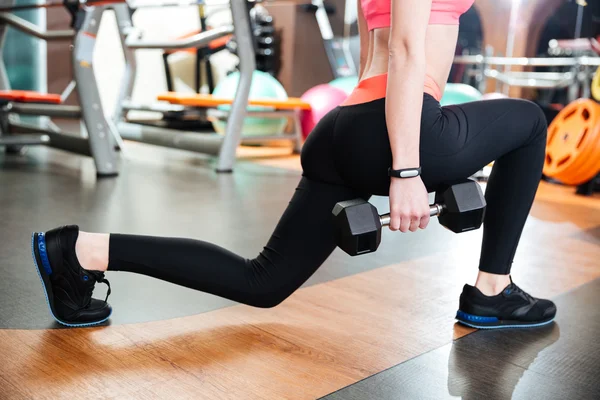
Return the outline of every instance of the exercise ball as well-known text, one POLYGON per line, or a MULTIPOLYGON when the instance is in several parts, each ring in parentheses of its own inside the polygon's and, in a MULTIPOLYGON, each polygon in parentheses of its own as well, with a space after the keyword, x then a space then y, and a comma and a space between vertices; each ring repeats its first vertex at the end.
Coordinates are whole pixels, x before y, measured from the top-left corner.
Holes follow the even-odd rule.
POLYGON ((482 98, 482 94, 478 90, 473 87, 469 85, 458 83, 447 83, 440 103, 442 106, 458 104, 479 100, 482 98))
POLYGON ((303 136, 306 138, 323 116, 324 116, 330 111, 341 104, 347 97, 346 93, 340 89, 331 86, 327 84, 321 84, 310 89, 301 96, 301 99, 311 105, 311 110, 302 111, 301 122, 303 136))
POLYGON ((502 99, 506 99, 510 97, 502 93, 496 92, 491 92, 489 93, 483 94, 482 98, 480 99, 485 100, 502 99))
POLYGON ((357 76, 350 76, 346 77, 343 77, 335 79, 329 83, 329 85, 342 90, 348 95, 355 89, 359 82, 357 76))
MULTIPOLYGON (((282 85, 273 77, 269 74, 256 70, 253 74, 251 86, 249 95, 249 99, 269 99, 286 100, 288 97, 286 92, 282 85)), ((277 135, 283 132, 288 122, 287 118, 246 117, 243 126, 243 136, 250 136, 277 135)), ((222 98, 233 99, 236 93, 240 75, 238 71, 232 73, 220 81, 213 92, 213 96, 217 98, 222 98)), ((224 134, 226 131, 226 120, 212 120, 213 127, 217 133, 224 134)), ((248 106, 247 111, 263 111, 268 110, 271 108, 259 106, 248 106)), ((231 110, 231 105, 224 105, 217 107, 222 110, 231 110)))

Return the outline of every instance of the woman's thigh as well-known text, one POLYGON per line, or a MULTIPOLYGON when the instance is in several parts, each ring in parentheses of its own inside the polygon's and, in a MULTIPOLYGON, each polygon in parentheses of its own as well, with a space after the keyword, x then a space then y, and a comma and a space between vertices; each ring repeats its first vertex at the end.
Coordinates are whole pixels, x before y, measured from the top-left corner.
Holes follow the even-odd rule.
POLYGON ((424 182, 429 187, 433 188, 443 183, 449 183, 469 177, 491 162, 523 146, 536 139, 546 131, 546 120, 539 106, 529 101, 517 99, 497 99, 499 100, 480 101, 439 108, 438 116, 422 128, 420 148, 424 182))
MULTIPOLYGON (((503 99, 466 103, 461 105, 442 107, 432 97, 424 95, 420 141, 420 158, 422 170, 422 178, 429 191, 435 191, 438 186, 467 178, 491 162, 525 144, 537 133, 545 129, 545 119, 539 107, 532 102, 514 99, 503 99)), ((385 101, 381 99, 370 103, 341 108, 333 125, 332 159, 338 174, 345 185, 368 195, 389 195, 388 169, 392 164, 392 156, 385 119, 385 101)))

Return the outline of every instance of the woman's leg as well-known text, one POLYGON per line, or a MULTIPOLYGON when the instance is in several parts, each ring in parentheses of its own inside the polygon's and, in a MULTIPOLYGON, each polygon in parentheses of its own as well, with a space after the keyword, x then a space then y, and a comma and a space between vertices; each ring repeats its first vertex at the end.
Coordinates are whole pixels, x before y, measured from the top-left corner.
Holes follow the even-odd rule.
POLYGON ((421 148, 423 168, 431 171, 425 177, 427 186, 434 186, 441 182, 449 182, 469 176, 490 162, 495 161, 485 194, 487 204, 484 226, 478 277, 475 286, 465 285, 461 294, 457 319, 463 323, 478 328, 539 326, 549 323, 555 318, 556 308, 552 301, 532 297, 512 282, 509 275, 515 253, 541 178, 546 142, 546 120, 540 108, 532 102, 510 99, 476 102, 442 108, 441 115, 422 138, 421 148))
POLYGON ((432 188, 441 183, 464 178, 473 174, 491 161, 495 161, 485 194, 487 204, 479 270, 485 273, 504 276, 508 275, 524 225, 532 205, 542 174, 546 140, 546 120, 540 108, 532 102, 512 99, 504 99, 469 103, 442 108, 440 116, 422 137, 421 150, 425 184, 432 188))
POLYGON ((246 259, 211 243, 187 239, 111 234, 108 270, 132 272, 150 276, 256 307, 272 307, 280 303, 304 283, 328 257, 336 247, 333 234, 331 212, 337 202, 357 197, 356 193, 344 187, 316 182, 303 178, 267 244, 255 259, 246 259))
MULTIPOLYGON (((442 184, 450 184, 467 178, 494 160, 495 165, 486 190, 487 205, 478 279, 475 288, 467 285, 461 297, 461 310, 479 318, 490 318, 488 326, 509 324, 530 325, 549 322, 554 316, 555 308, 550 301, 535 299, 525 294, 511 282, 509 274, 512 261, 541 177, 546 141, 546 120, 540 108, 530 101, 510 99, 476 102, 442 108, 431 96, 425 94, 422 116, 420 151, 422 178, 429 191, 434 191, 442 184), (509 300, 513 306, 507 307, 507 297, 515 295, 509 300)), ((389 187, 387 172, 392 160, 385 124, 385 105, 383 99, 366 105, 345 107, 338 118, 335 141, 338 168, 346 184, 363 192, 386 195, 389 187), (375 149, 381 149, 387 142, 387 150, 373 157, 375 149)))
POLYGON ((104 282, 104 271, 126 271, 146 275, 257 307, 273 307, 285 299, 304 283, 322 264, 336 247, 332 224, 332 210, 337 202, 360 197, 359 193, 343 185, 331 163, 331 135, 336 114, 335 111, 324 118, 312 133, 303 150, 302 160, 305 172, 288 206, 263 251, 255 259, 246 259, 214 244, 192 239, 122 235, 82 234, 80 239, 77 227, 64 227, 42 234, 34 234, 34 256, 50 301, 50 308, 58 322, 74 325, 94 324, 108 318, 111 310, 106 303, 91 298, 94 282, 104 282))

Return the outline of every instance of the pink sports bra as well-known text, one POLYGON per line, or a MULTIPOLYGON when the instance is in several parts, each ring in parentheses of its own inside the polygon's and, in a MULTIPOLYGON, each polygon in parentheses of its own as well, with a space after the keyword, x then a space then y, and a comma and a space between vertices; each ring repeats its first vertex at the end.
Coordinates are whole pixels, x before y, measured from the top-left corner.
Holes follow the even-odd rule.
MULTIPOLYGON (((466 12, 473 4, 475 0, 433 0, 432 2, 429 25, 458 25, 460 16, 466 12)), ((369 31, 378 28, 390 27, 391 23, 391 0, 361 0, 361 5, 367 24, 369 31)))

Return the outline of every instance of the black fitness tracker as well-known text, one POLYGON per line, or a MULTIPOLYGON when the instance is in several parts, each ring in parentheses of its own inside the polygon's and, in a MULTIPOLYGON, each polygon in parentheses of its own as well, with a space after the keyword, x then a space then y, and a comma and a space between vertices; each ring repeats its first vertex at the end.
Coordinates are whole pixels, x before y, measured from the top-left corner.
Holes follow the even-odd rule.
POLYGON ((394 170, 391 168, 388 169, 388 174, 390 177, 401 178, 409 178, 416 177, 421 175, 421 167, 417 167, 419 168, 410 168, 394 170))

